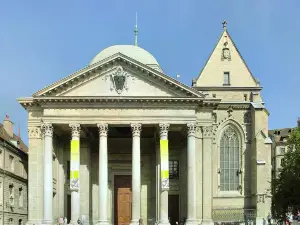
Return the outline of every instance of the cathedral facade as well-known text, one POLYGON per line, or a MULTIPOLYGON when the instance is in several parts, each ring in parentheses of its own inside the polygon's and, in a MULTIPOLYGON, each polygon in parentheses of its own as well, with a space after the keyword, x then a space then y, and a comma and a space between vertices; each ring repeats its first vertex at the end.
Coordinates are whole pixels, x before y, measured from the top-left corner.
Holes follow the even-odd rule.
POLYGON ((262 224, 270 211, 271 199, 270 191, 271 171, 271 141, 268 137, 268 114, 261 96, 262 88, 257 80, 251 73, 235 45, 224 24, 224 29, 206 64, 197 78, 192 80, 192 86, 188 86, 165 74, 156 60, 150 53, 136 45, 119 45, 108 47, 95 56, 88 66, 34 93, 31 97, 17 99, 28 112, 29 149, 28 206, 28 224, 53 224, 61 216, 67 217, 69 224, 111 224, 122 225, 142 223, 146 225, 159 224, 207 224, 232 222, 262 224))

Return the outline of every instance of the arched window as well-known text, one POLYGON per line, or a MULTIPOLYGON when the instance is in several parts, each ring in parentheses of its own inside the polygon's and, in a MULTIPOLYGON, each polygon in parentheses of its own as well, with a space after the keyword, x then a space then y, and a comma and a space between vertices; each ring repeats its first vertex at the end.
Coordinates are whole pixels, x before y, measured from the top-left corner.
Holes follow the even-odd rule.
POLYGON ((240 143, 238 135, 235 129, 231 126, 227 126, 224 131, 220 140, 220 191, 236 191, 239 189, 239 185, 240 157, 240 143))

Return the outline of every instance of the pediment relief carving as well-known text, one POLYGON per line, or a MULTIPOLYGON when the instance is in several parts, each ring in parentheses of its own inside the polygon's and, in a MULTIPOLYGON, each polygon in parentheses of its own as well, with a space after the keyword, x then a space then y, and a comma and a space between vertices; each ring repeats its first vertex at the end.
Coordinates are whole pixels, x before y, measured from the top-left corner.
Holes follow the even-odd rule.
MULTIPOLYGON (((48 96, 63 96, 67 95, 70 91, 85 85, 100 77, 110 83, 109 88, 117 91, 119 96, 124 90, 129 89, 130 83, 135 76, 134 75, 140 76, 140 78, 145 78, 145 80, 149 81, 153 84, 157 84, 161 87, 167 92, 169 92, 176 96, 187 97, 200 97, 204 98, 203 94, 183 84, 172 78, 167 76, 161 72, 152 70, 146 66, 136 65, 126 59, 126 60, 121 57, 110 60, 105 64, 97 65, 97 67, 90 68, 88 67, 69 76, 65 78, 60 81, 53 84, 48 87, 37 92, 33 96, 39 97, 48 96)), ((144 90, 146 92, 148 91, 144 90)))

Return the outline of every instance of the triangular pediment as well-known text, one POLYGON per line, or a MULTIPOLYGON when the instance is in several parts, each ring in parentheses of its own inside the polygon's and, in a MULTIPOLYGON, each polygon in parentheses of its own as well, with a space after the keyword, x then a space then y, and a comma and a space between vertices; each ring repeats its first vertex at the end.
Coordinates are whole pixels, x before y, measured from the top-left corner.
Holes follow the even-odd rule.
POLYGON ((35 93, 33 97, 51 96, 55 97, 60 96, 72 96, 77 97, 96 96, 103 97, 107 96, 111 97, 115 96, 138 97, 148 96, 153 97, 205 97, 202 93, 195 90, 164 74, 138 62, 119 53, 101 62, 91 65, 35 93))
POLYGON ((198 78, 197 78, 195 86, 200 87, 220 87, 224 86, 239 87, 259 87, 259 82, 255 79, 247 65, 236 46, 227 29, 224 29, 214 49, 208 59, 198 78), (223 73, 229 73, 228 78, 224 78, 225 74, 223 73), (229 79, 229 83, 226 82, 226 80, 229 79))

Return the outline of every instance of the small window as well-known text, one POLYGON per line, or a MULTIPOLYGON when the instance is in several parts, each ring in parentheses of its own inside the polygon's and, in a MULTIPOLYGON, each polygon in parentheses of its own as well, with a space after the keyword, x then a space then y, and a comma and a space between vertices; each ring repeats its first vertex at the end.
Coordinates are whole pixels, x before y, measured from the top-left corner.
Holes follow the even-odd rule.
POLYGON ((9 164, 11 171, 14 171, 14 157, 11 155, 9 155, 9 164))
POLYGON ((13 184, 10 184, 9 187, 9 202, 10 206, 13 206, 14 204, 14 188, 13 184))
POLYGON ((244 94, 244 101, 247 101, 248 99, 248 98, 247 94, 244 94))
POLYGON ((172 179, 179 179, 179 161, 177 160, 171 160, 173 161, 169 161, 169 178, 172 179))
POLYGON ((9 225, 13 225, 13 218, 9 218, 9 225))
POLYGON ((22 225, 22 219, 19 219, 19 225, 22 225))
POLYGON ((281 155, 285 154, 285 149, 286 148, 282 147, 280 149, 280 154, 283 154, 281 155))
POLYGON ((24 199, 23 194, 23 189, 21 186, 19 189, 19 207, 23 207, 23 197, 24 199))
POLYGON ((67 161, 67 179, 69 182, 70 178, 70 161, 67 161))
POLYGON ((212 97, 215 98, 216 98, 216 94, 212 94, 212 97))
POLYGON ((228 72, 224 72, 224 81, 223 85, 228 86, 230 85, 230 73, 228 72))

